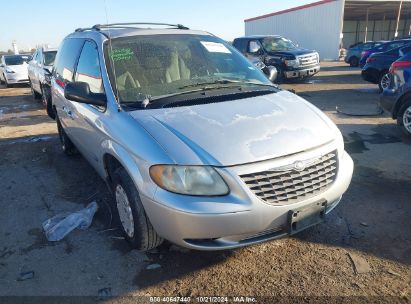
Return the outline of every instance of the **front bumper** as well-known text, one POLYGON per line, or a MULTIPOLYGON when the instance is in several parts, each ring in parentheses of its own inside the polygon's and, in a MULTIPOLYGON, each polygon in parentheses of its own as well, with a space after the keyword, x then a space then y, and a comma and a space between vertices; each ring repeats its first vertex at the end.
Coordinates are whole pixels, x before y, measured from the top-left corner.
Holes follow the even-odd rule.
MULTIPOLYGON (((353 171, 353 161, 345 151, 339 157, 339 170, 335 181, 329 189, 315 196, 295 204, 271 205, 260 200, 247 189, 243 192, 235 190, 227 196, 214 198, 197 198, 190 202, 182 203, 184 197, 169 193, 159 188, 153 200, 142 195, 142 201, 149 219, 158 234, 172 242, 188 248, 200 250, 218 250, 234 248, 245 246, 284 236, 288 234, 289 211, 294 210, 323 200, 327 202, 326 214, 330 212, 339 202, 343 193, 347 190, 351 180, 353 171), (169 200, 174 195, 175 205, 171 207, 169 200)), ((228 180, 229 186, 232 181, 228 180)))
POLYGON ((302 78, 311 76, 319 72, 320 70, 320 64, 306 68, 295 70, 289 71, 285 71, 284 73, 284 77, 288 79, 295 78, 302 78))
POLYGON ((28 75, 24 74, 12 73, 6 73, 6 79, 8 84, 28 83, 29 83, 28 75))

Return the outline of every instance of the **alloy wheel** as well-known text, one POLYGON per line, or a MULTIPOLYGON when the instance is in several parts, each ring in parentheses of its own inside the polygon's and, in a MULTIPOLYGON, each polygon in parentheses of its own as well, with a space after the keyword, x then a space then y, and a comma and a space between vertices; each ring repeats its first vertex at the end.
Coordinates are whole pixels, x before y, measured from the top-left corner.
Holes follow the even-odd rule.
POLYGON ((128 237, 132 238, 134 235, 134 220, 131 207, 130 204, 127 194, 122 186, 118 184, 116 187, 115 195, 117 208, 122 226, 128 237))
POLYGON ((381 87, 383 90, 388 88, 390 84, 390 80, 388 72, 387 74, 384 74, 381 79, 380 83, 381 87))
POLYGON ((407 132, 411 134, 411 106, 409 106, 405 111, 403 115, 403 123, 404 127, 407 131, 407 132))

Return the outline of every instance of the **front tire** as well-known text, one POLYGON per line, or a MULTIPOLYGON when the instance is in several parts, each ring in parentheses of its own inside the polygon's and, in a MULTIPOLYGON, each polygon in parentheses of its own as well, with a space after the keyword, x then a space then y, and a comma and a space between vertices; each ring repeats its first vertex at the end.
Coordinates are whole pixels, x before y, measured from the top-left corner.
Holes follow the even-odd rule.
POLYGON ((29 78, 29 82, 32 95, 35 100, 37 100, 41 99, 41 95, 34 90, 32 84, 31 80, 29 78))
POLYGON ((124 168, 120 167, 113 172, 112 184, 116 207, 122 230, 126 239, 132 247, 140 251, 148 251, 160 245, 164 241, 155 231, 146 214, 137 189, 133 181, 124 168))
POLYGON ((349 61, 350 66, 353 67, 358 67, 359 63, 359 59, 356 57, 351 57, 349 61))
POLYGON ((8 83, 7 78, 8 77, 4 76, 4 80, 5 78, 4 83, 6 88, 10 88, 12 86, 8 83))
POLYGON ((411 137, 411 100, 407 100, 401 107, 398 113, 397 118, 397 123, 405 134, 411 137))
POLYGON ((379 83, 378 82, 380 92, 383 92, 384 89, 388 88, 390 84, 390 80, 389 73, 384 72, 380 78, 379 83))
POLYGON ((285 78, 284 79, 284 74, 283 70, 279 67, 275 67, 277 68, 277 77, 275 81, 276 84, 280 84, 284 82, 285 78))
POLYGON ((46 110, 47 114, 51 119, 55 120, 56 116, 55 112, 54 111, 54 107, 53 109, 51 97, 48 97, 48 96, 45 91, 44 86, 41 86, 42 96, 42 101, 45 106, 46 106, 46 110))
POLYGON ((72 142, 64 130, 58 117, 57 116, 56 122, 57 120, 57 125, 59 137, 60 138, 61 146, 63 151, 66 155, 71 156, 77 154, 77 150, 72 142))

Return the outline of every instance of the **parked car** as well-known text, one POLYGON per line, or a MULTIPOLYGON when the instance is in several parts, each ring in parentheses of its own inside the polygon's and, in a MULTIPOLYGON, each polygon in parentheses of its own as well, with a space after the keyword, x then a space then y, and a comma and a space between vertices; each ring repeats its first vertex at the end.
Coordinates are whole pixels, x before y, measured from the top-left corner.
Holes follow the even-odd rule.
POLYGON ((386 88, 389 84, 390 79, 388 75, 389 69, 392 63, 401 57, 405 54, 411 51, 411 44, 398 48, 393 49, 385 52, 372 54, 367 60, 366 64, 363 68, 361 74, 363 79, 369 82, 374 83, 379 85, 380 91, 386 88))
POLYGON ((11 85, 21 83, 28 83, 27 63, 30 59, 30 55, 24 54, 18 55, 5 55, 1 56, 0 65, 0 82, 5 84, 7 88, 11 85))
POLYGON ((364 67, 369 56, 370 56, 375 53, 384 52, 386 52, 392 49, 399 48, 406 45, 407 44, 411 43, 411 39, 403 39, 399 40, 396 40, 384 43, 380 45, 367 50, 365 50, 361 53, 361 57, 359 66, 362 68, 364 67))
POLYGON ((348 49, 346 54, 344 60, 346 63, 350 64, 351 67, 357 67, 359 64, 362 52, 363 52, 387 42, 388 41, 368 41, 370 42, 362 43, 357 43, 352 46, 348 49))
POLYGON ((278 72, 277 81, 279 83, 286 79, 299 78, 304 78, 312 76, 320 71, 319 55, 316 51, 300 48, 288 39, 280 36, 247 36, 249 37, 236 38, 233 42, 233 46, 235 47, 248 58, 258 58, 268 66, 275 66, 278 72))
POLYGON ((164 25, 165 28, 142 28, 141 24, 126 23, 79 29, 65 38, 58 51, 52 79, 52 100, 57 114, 56 121, 63 150, 70 155, 77 148, 105 180, 113 192, 115 209, 125 237, 135 249, 146 250, 156 247, 165 239, 185 247, 202 250, 214 250, 244 246, 295 233, 321 221, 339 203, 351 180, 353 169, 352 159, 344 150, 343 138, 337 127, 324 113, 297 95, 281 90, 232 46, 208 32, 190 30, 182 25, 164 25))
POLYGON ((389 72, 390 79, 389 86, 385 88, 380 97, 380 104, 385 110, 391 113, 393 119, 395 119, 402 130, 409 136, 411 136, 411 53, 408 53, 396 61, 391 66, 389 72))
POLYGON ((277 69, 273 66, 266 66, 261 60, 257 58, 250 59, 254 66, 255 66, 263 72, 271 82, 275 82, 277 78, 277 69))
POLYGON ((28 71, 29 82, 33 97, 36 99, 42 99, 43 104, 46 106, 47 112, 50 117, 54 118, 54 113, 52 110, 51 104, 50 81, 51 73, 55 58, 56 57, 57 49, 43 48, 38 48, 33 55, 32 60, 29 62, 28 71))

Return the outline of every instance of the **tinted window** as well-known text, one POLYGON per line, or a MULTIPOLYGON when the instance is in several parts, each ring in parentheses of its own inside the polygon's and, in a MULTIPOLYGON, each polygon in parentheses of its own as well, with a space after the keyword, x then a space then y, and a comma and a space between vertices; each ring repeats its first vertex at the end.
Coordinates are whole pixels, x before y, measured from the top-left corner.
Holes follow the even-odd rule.
POLYGON ((66 39, 61 46, 56 58, 56 62, 54 72, 54 76, 57 82, 60 86, 64 86, 67 82, 71 82, 73 77, 74 68, 79 54, 84 41, 83 39, 66 39))
POLYGON ((37 55, 36 60, 37 63, 41 64, 42 60, 42 56, 43 58, 42 53, 41 51, 38 51, 37 55))
POLYGON ((34 51, 36 52, 33 54, 33 60, 36 61, 37 61, 37 55, 38 51, 34 51))
POLYGON ((238 39, 234 41, 234 45, 240 52, 245 53, 247 52, 247 40, 243 39, 238 39))
POLYGON ((392 50, 392 49, 400 47, 404 45, 405 43, 406 45, 406 42, 400 41, 393 43, 388 46, 387 49, 388 50, 392 50))
POLYGON ((54 64, 55 58, 57 53, 58 52, 54 51, 43 52, 43 64, 47 66, 50 66, 54 64))
POLYGON ((90 91, 94 93, 100 93, 104 92, 102 82, 101 72, 100 68, 98 51, 97 47, 95 43, 90 41, 86 41, 83 48, 79 59, 75 77, 75 81, 79 81, 88 83, 90 87, 90 91))
POLYGON ((363 50, 367 50, 373 47, 373 43, 366 43, 359 46, 359 48, 363 50))
POLYGON ((411 45, 409 44, 405 46, 406 47, 401 48, 401 52, 404 54, 411 52, 411 45))
POLYGON ((262 43, 263 47, 267 52, 284 51, 292 50, 296 48, 296 46, 289 40, 283 37, 265 37, 267 38, 263 38, 262 43))
POLYGON ((141 102, 148 98, 160 98, 165 95, 187 93, 200 88, 220 86, 219 82, 234 82, 235 86, 243 85, 248 86, 250 82, 261 84, 269 84, 268 80, 263 73, 257 69, 232 46, 213 36, 205 35, 163 34, 160 40, 158 35, 152 35, 130 36, 112 39, 111 47, 106 45, 108 72, 111 78, 112 84, 118 91, 119 101, 123 103, 130 103, 141 102))
POLYGON ((248 52, 251 53, 257 53, 261 48, 261 43, 257 40, 251 40, 249 43, 248 52))

